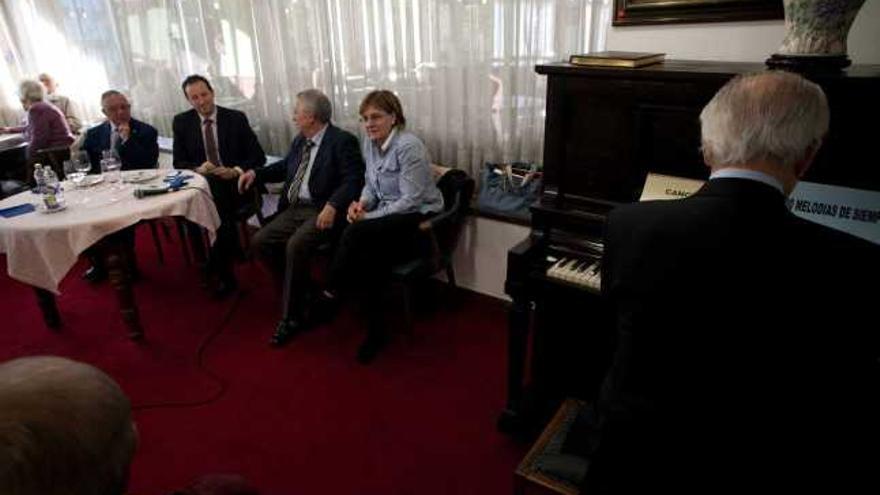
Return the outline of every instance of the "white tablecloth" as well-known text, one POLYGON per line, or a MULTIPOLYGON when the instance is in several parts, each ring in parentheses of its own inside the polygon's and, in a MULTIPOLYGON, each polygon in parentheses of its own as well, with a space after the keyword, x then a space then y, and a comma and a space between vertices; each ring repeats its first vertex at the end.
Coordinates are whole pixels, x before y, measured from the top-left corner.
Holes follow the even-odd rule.
MULTIPOLYGON (((206 180, 198 174, 188 173, 192 176, 186 189, 165 194, 138 199, 133 196, 135 186, 161 183, 162 175, 145 184, 122 184, 113 188, 106 182, 83 189, 77 189, 65 182, 66 209, 51 213, 44 213, 39 210, 12 218, 0 218, 0 253, 6 253, 9 276, 25 283, 57 293, 59 284, 82 252, 105 236, 146 219, 174 216, 181 216, 206 228, 213 242, 220 221, 206 180)), ((43 198, 28 191, 0 201, 0 209, 25 203, 40 204, 43 198)))

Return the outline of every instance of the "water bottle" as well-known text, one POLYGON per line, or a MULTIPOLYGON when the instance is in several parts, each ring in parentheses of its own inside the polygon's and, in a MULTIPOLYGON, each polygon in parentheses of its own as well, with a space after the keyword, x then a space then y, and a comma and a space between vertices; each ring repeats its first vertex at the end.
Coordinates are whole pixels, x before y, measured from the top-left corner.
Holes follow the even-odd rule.
POLYGON ((45 187, 45 178, 44 171, 40 163, 36 163, 34 167, 35 190, 37 194, 43 194, 45 187))
POLYGON ((50 167, 44 167, 43 172, 44 185, 43 194, 43 200, 47 209, 51 210, 56 209, 62 206, 64 202, 63 191, 58 177, 50 167))

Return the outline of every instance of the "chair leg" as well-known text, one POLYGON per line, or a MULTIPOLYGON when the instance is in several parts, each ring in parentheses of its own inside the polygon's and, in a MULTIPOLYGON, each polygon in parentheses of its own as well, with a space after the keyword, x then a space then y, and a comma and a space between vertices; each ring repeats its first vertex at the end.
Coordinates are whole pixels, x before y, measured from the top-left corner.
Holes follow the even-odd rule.
POLYGON ((412 335, 413 331, 413 319, 411 297, 411 291, 409 285, 405 283, 400 284, 404 319, 404 333, 407 335, 412 335))
POLYGON ((192 258, 189 249, 188 240, 188 236, 186 231, 185 220, 178 218, 177 217, 176 222, 179 236, 181 243, 181 247, 185 262, 187 266, 192 265, 192 258))
POLYGON ((148 222, 151 232, 159 263, 164 265, 164 253, 156 224, 158 222, 155 220, 149 220, 148 222))
POLYGON ((450 263, 446 268, 446 273, 448 284, 453 288, 457 288, 457 285, 454 271, 453 267, 450 263))
POLYGON ((240 222, 239 226, 240 228, 240 240, 245 259, 247 260, 248 258, 253 259, 250 255, 250 233, 248 224, 246 220, 240 222))

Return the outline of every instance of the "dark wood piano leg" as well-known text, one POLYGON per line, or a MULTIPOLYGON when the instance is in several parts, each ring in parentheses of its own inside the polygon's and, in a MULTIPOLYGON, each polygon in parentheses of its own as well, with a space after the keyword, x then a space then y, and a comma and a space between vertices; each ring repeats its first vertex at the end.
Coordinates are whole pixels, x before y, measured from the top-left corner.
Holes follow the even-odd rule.
POLYGON ((37 303, 43 315, 44 321, 50 329, 56 330, 61 326, 61 321, 57 306, 55 297, 53 293, 45 289, 34 288, 37 298, 37 303))
POLYGON ((514 297, 512 306, 509 311, 508 336, 508 370, 507 401, 506 406, 498 419, 497 426, 500 431, 511 433, 515 433, 522 430, 524 420, 522 411, 524 390, 524 374, 531 309, 529 300, 522 298, 514 297))
POLYGON ((143 330, 139 319, 139 315, 131 285, 131 265, 128 250, 132 248, 124 242, 119 242, 119 238, 105 244, 109 280, 116 293, 122 318, 129 330, 129 338, 136 341, 144 338, 143 330))

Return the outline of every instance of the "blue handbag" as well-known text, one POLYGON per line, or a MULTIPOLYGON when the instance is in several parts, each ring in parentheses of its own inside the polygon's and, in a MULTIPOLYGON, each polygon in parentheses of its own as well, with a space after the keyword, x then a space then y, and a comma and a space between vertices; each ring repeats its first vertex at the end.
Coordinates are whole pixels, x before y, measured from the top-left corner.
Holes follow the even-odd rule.
POLYGON ((477 204, 478 209, 482 212, 502 216, 506 216, 525 221, 530 221, 530 214, 529 207, 538 199, 543 181, 537 164, 520 163, 502 164, 486 163, 483 167, 477 204))

